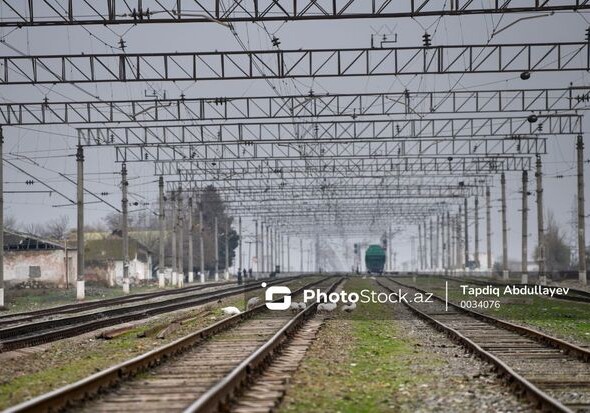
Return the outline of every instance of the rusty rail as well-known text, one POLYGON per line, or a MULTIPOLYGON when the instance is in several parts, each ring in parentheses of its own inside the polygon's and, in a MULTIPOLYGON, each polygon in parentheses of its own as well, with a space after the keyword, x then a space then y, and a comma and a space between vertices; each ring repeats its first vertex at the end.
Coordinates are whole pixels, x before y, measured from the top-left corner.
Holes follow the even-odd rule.
MULTIPOLYGON (((515 385, 531 399, 535 401, 544 409, 555 412, 566 413, 573 413, 573 411, 556 399, 547 394, 514 370, 506 363, 458 331, 408 303, 402 303, 414 313, 440 331, 446 334, 452 339, 472 352, 480 358, 494 366, 511 384, 515 385)), ((485 322, 493 324, 498 327, 536 339, 547 346, 550 342, 554 347, 570 352, 584 361, 588 361, 589 351, 564 341, 544 334, 529 328, 510 323, 466 309, 449 302, 448 304, 460 312, 485 322)), ((406 288, 413 289, 422 293, 426 293, 426 291, 388 278, 388 280, 406 288)), ((381 287, 391 292, 395 292, 392 288, 381 281, 376 281, 381 287)), ((445 302, 441 297, 433 295, 438 301, 445 302)))
MULTIPOLYGON (((231 402, 233 397, 241 391, 252 379, 255 376, 269 364, 274 357, 289 340, 292 335, 305 323, 305 321, 314 315, 317 309, 317 302, 309 306, 298 314, 278 332, 264 345, 242 362, 219 382, 200 397, 192 404, 184 410, 184 413, 205 413, 221 411, 227 411, 231 402)), ((342 278, 334 283, 329 287, 328 292, 332 292, 341 283, 342 278)))
MULTIPOLYGON (((88 377, 7 409, 4 413, 21 413, 54 412, 79 403, 113 387, 121 382, 158 365, 165 361, 181 354, 219 333, 225 331, 263 311, 267 308, 262 304, 252 309, 231 317, 222 320, 210 326, 197 331, 159 348, 155 349, 129 360, 92 375, 88 377)), ((305 289, 318 284, 328 279, 328 277, 308 284, 296 290, 291 294, 297 294, 305 289)))

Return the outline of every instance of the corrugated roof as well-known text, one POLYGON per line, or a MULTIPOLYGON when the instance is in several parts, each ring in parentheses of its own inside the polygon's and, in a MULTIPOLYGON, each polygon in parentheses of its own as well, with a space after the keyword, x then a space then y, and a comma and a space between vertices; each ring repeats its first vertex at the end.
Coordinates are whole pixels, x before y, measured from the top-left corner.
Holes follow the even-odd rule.
POLYGON ((41 238, 31 234, 22 233, 11 230, 4 230, 4 250, 51 250, 64 249, 64 245, 57 242, 41 238))

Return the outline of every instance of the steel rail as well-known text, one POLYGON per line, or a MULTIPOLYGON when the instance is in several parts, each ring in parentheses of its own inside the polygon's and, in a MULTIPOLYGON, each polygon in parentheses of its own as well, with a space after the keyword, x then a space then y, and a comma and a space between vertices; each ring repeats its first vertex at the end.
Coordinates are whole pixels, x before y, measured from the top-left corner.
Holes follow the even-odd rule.
POLYGON ((110 306, 127 303, 140 300, 146 300, 170 295, 183 294, 224 285, 233 283, 219 282, 221 283, 212 283, 205 285, 193 285, 178 289, 132 294, 125 296, 101 300, 96 300, 50 307, 38 310, 0 315, 0 326, 13 323, 20 322, 57 314, 66 314, 80 312, 110 306))
MULTIPOLYGON (((220 381, 192 404, 184 410, 184 413, 202 413, 209 412, 226 411, 232 400, 232 396, 236 394, 248 385, 252 378, 258 374, 268 366, 269 362, 281 349, 289 340, 291 335, 303 325, 306 320, 313 316, 317 310, 317 302, 309 306, 304 310, 300 312, 264 345, 243 361, 220 381)), ((327 293, 333 292, 342 281, 342 279, 332 284, 327 293)))
MULTIPOLYGON (((57 389, 7 409, 3 413, 25 413, 52 412, 59 411, 74 404, 79 403, 113 387, 121 382, 158 365, 193 348, 208 339, 220 333, 225 331, 265 310, 267 306, 263 304, 252 309, 222 320, 212 325, 183 337, 168 344, 106 369, 76 382, 57 389)), ((296 294, 311 286, 316 285, 331 277, 327 277, 295 290, 292 294, 296 294)))
MULTIPOLYGON (((546 394, 518 373, 507 364, 455 329, 439 321, 408 303, 404 303, 410 310, 426 321, 440 331, 445 333, 455 341, 465 347, 485 361, 493 365, 504 375, 510 378, 510 381, 524 391, 528 395, 536 400, 545 408, 551 411, 563 413, 574 413, 573 411, 554 398, 546 394)), ((405 285, 389 278, 389 280, 402 286, 424 292, 423 290, 410 286, 405 285)), ((380 281, 377 281, 378 285, 394 293, 393 289, 380 281)), ((515 327, 519 328, 521 332, 530 331, 535 331, 508 323, 515 327)), ((479 313, 466 311, 467 314, 474 313, 479 315, 479 313)), ((466 310, 457 306, 453 306, 461 310, 466 310)), ((434 296, 439 300, 442 298, 434 296)), ((500 322, 500 326, 505 322, 500 322)), ((552 339, 554 337, 545 336, 552 339)), ((538 334, 542 333, 534 332, 538 334)))
MULTIPOLYGON (((449 306, 463 313, 485 322, 498 326, 504 329, 513 331, 527 336, 536 340, 541 343, 549 345, 557 349, 563 350, 585 362, 590 362, 590 349, 586 349, 558 338, 549 335, 530 328, 519 325, 477 312, 460 306, 451 302, 447 302, 449 306)), ((423 293, 428 291, 413 286, 407 285, 395 280, 390 277, 389 280, 406 288, 414 289, 423 293)), ((440 301, 445 302, 443 298, 434 295, 432 296, 440 301)))
MULTIPOLYGON (((196 297, 181 297, 159 302, 142 304, 71 317, 37 322, 0 329, 0 353, 20 348, 33 346, 79 335, 86 332, 131 321, 142 319, 159 314, 166 313, 203 304, 240 293, 260 288, 258 283, 246 287, 239 286, 200 295, 196 297)), ((296 277, 267 281, 270 285, 291 280, 296 277)))

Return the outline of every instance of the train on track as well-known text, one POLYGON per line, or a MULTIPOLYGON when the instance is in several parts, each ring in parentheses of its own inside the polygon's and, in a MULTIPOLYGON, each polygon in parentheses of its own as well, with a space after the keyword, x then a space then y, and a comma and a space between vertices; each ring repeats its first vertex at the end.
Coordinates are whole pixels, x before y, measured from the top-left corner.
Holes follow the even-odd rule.
POLYGON ((365 253, 365 263, 367 270, 369 274, 382 274, 384 270, 385 260, 386 262, 386 257, 384 249, 379 245, 373 244, 375 245, 369 245, 365 253))

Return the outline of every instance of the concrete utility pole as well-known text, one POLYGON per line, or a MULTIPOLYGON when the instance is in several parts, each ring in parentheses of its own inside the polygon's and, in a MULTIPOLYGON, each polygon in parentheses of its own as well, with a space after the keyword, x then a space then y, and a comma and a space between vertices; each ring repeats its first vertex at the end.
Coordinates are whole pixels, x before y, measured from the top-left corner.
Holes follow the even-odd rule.
POLYGON ((490 188, 488 185, 486 188, 486 238, 487 258, 486 256, 487 261, 487 265, 488 271, 491 271, 492 267, 491 244, 491 197, 490 188))
POLYGON ((193 199, 191 195, 188 200, 188 226, 189 230, 188 247, 188 282, 193 284, 194 280, 194 259, 193 242, 194 236, 193 213, 193 199))
POLYGON ((411 264, 413 268, 413 271, 415 271, 419 268, 418 267, 416 260, 416 249, 415 245, 416 241, 415 236, 412 235, 411 238, 411 264))
POLYGON ((424 267, 425 272, 428 268, 428 251, 429 247, 428 242, 428 224, 426 220, 422 225, 422 237, 425 239, 422 241, 422 245, 424 248, 424 250, 422 254, 422 258, 424 261, 423 267, 424 265, 424 267))
POLYGON ((219 282, 219 239, 218 222, 218 218, 216 215, 214 220, 215 230, 215 272, 214 276, 215 282, 219 282))
POLYGON ((468 216, 468 198, 464 198, 464 256, 465 268, 467 268, 469 263, 469 239, 468 216))
POLYGON ((230 218, 226 217, 225 222, 225 254, 225 266, 224 271, 226 281, 227 280, 229 280, 229 229, 229 219, 230 218))
POLYGON ((475 267, 478 268, 480 267, 479 250, 479 199, 476 195, 475 199, 474 212, 474 257, 475 267))
MULTIPOLYGON (((76 154, 77 166, 77 282, 76 287, 78 300, 82 300, 85 298, 84 261, 84 178, 84 174, 83 170, 84 160, 83 148, 82 145, 78 145, 76 154)), ((1 138, 0 147, 2 146, 3 140, 3 135, 1 138)), ((2 283, 1 288, 4 287, 2 278, 2 283)), ((3 193, 0 194, 3 199, 3 193)), ((2 248, 2 256, 3 254, 3 246, 2 248)))
POLYGON ((452 229, 451 225, 451 213, 447 211, 447 224, 449 227, 447 230, 447 243, 448 247, 447 249, 447 253, 449 256, 447 257, 447 261, 449 265, 449 271, 452 267, 451 248, 451 233, 452 229))
POLYGON ((445 237, 445 216, 444 212, 443 212, 440 219, 440 262, 442 270, 446 273, 447 269, 446 257, 447 247, 445 243, 446 238, 445 237))
POLYGON ((459 210, 456 221, 456 228, 452 231, 456 231, 456 237, 457 239, 455 255, 456 266, 458 270, 465 270, 465 266, 463 261, 464 253, 461 236, 462 230, 461 223, 462 217, 463 219, 461 206, 459 206, 459 210))
POLYGON ((304 266, 303 259, 304 258, 303 251, 303 240, 304 239, 300 238, 300 271, 305 272, 304 270, 304 266))
POLYGON ((536 171, 535 175, 536 179, 537 212, 537 221, 538 243, 538 259, 539 281, 542 285, 546 284, 545 261, 545 243, 544 228, 543 195, 542 172, 542 166, 541 157, 537 154, 536 165, 536 171))
POLYGON ((172 224, 171 233, 172 238, 171 241, 172 268, 172 274, 171 285, 176 286, 178 282, 178 266, 177 243, 177 218, 176 197, 174 189, 171 194, 171 199, 170 201, 172 213, 172 219, 171 226, 172 224))
POLYGON ((455 225, 454 229, 455 237, 455 243, 454 266, 457 270, 457 273, 464 268, 462 265, 463 255, 464 257, 464 252, 461 247, 461 242, 462 238, 461 233, 461 220, 464 219, 460 214, 455 217, 455 225))
POLYGON ((260 221, 260 249, 261 253, 259 256, 259 245, 258 224, 258 220, 255 220, 255 248, 256 264, 255 279, 258 279, 258 272, 264 272, 265 261, 264 252, 264 228, 263 230, 264 223, 260 221))
POLYGON ((159 192, 159 213, 158 217, 159 223, 159 265, 158 278, 159 288, 165 288, 165 246, 166 242, 165 231, 165 219, 164 196, 164 179, 161 175, 158 182, 159 192))
POLYGON ((528 173, 525 169, 522 172, 522 244, 521 249, 522 253, 521 276, 521 284, 527 284, 528 282, 528 212, 528 173))
POLYGON ((435 251, 434 244, 434 231, 432 218, 431 217, 429 222, 430 236, 430 269, 434 271, 435 265, 435 260, 434 249, 435 251))
POLYGON ((276 248, 276 264, 280 267, 282 272, 283 265, 282 248, 282 236, 278 227, 275 232, 276 248))
POLYGON ((282 234, 278 234, 279 238, 279 246, 280 260, 280 264, 281 272, 284 272, 284 265, 285 261, 284 252, 284 241, 285 239, 283 234, 281 233, 282 234))
POLYGON ((182 190, 179 186, 178 191, 177 203, 178 207, 178 247, 177 251, 178 257, 178 265, 177 263, 178 271, 177 286, 182 287, 184 283, 184 231, 184 220, 183 211, 182 190))
POLYGON ((501 207, 502 229, 502 276, 504 280, 509 280, 508 257, 507 232, 506 190, 506 182, 505 175, 503 172, 501 175, 501 207))
POLYGON ((441 215, 437 214, 436 219, 436 251, 435 264, 435 268, 438 270, 441 266, 440 259, 441 253, 440 255, 441 250, 440 235, 441 231, 440 220, 440 216, 441 215))
POLYGON ((128 190, 127 171, 126 164, 122 163, 121 177, 122 197, 122 243, 123 265, 123 294, 129 294, 129 250, 128 227, 128 190))
POLYGON ((421 228, 422 224, 419 223, 418 226, 418 255, 419 269, 422 270, 423 270, 422 250, 422 232, 421 228))
POLYGON ((451 216, 449 222, 450 228, 449 235, 450 233, 449 244, 449 250, 450 258, 449 256, 450 266, 450 273, 452 274, 456 273, 457 267, 457 263, 456 256, 459 252, 459 247, 456 241, 457 239, 457 234, 455 230, 456 228, 457 221, 461 219, 461 216, 455 216, 451 216))
POLYGON ((273 233, 274 229, 269 225, 267 223, 267 244, 268 244, 267 248, 269 256, 269 266, 268 271, 269 273, 275 271, 273 270, 274 264, 274 253, 273 255, 274 247, 274 242, 273 233))
POLYGON ((254 236, 256 237, 256 246, 255 250, 256 258, 256 272, 264 272, 264 264, 265 266, 264 259, 264 222, 260 222, 260 241, 258 239, 258 221, 253 221, 255 222, 256 232, 254 236), (258 254, 258 242, 260 242, 260 250, 261 252, 260 257, 258 254))
MULTIPOLYGON (((5 305, 4 282, 4 259, 3 261, 4 255, 4 203, 3 180, 3 145, 4 143, 3 130, 0 126, 0 309, 3 309, 5 305)), ((68 264, 66 260, 66 269, 68 264)), ((67 253, 67 248, 65 252, 67 253)))
POLYGON ((205 268, 204 245, 204 233, 203 206, 202 199, 200 199, 199 204, 199 213, 200 229, 199 233, 200 249, 200 282, 203 283, 205 282, 205 268))
POLYGON ((319 234, 320 233, 316 234, 316 247, 315 245, 316 253, 316 267, 317 271, 320 271, 321 270, 320 259, 320 238, 319 234))
POLYGON ((579 280, 583 285, 587 284, 586 252, 585 237, 585 207, 584 184, 584 148, 583 135, 578 135, 576 144, 577 158, 577 170, 578 220, 578 240, 579 280))
POLYGON ((239 217, 238 218, 238 224, 239 244, 239 260, 238 269, 239 271, 243 269, 242 252, 242 220, 241 216, 239 217))
POLYGON ((290 238, 288 235, 286 239, 287 241, 287 248, 286 246, 287 254, 287 263, 286 272, 290 272, 291 271, 290 258, 291 254, 290 253, 290 238))

